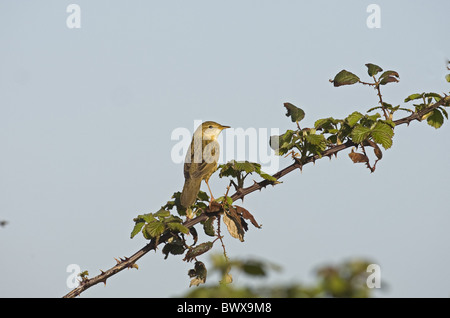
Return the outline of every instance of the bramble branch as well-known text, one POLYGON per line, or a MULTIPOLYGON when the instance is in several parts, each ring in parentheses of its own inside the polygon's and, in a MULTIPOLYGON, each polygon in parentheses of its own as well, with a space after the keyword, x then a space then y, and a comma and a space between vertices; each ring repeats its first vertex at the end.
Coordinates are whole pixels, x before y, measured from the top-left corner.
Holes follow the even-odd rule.
MULTIPOLYGON (((139 259, 150 251, 156 249, 158 245, 168 240, 173 235, 170 231, 166 231, 157 240, 153 239, 146 245, 130 257, 126 257, 120 260, 116 260, 117 264, 111 268, 92 278, 83 277, 79 286, 62 297, 67 298, 72 298, 81 294, 82 292, 95 285, 102 282, 106 284, 106 280, 110 277, 127 268, 138 268, 135 264, 139 259)), ((343 150, 357 145, 350 140, 342 144, 333 146, 325 150, 319 155, 309 156, 301 160, 293 156, 294 162, 288 166, 274 174, 273 177, 278 180, 289 173, 297 169, 301 170, 304 165, 313 162, 324 157, 328 157, 337 156, 337 153, 343 150)), ((444 94, 444 97, 437 102, 429 106, 406 117, 394 121, 395 126, 403 124, 409 125, 414 120, 422 121, 422 117, 440 106, 450 104, 450 96, 444 94)), ((273 181, 266 179, 260 182, 256 182, 252 185, 247 187, 237 187, 235 183, 236 192, 230 198, 235 202, 249 194, 262 189, 269 185, 274 185, 273 181)), ((214 208, 208 207, 198 216, 192 219, 187 220, 182 224, 189 229, 212 216, 218 216, 224 212, 222 208, 218 210, 216 205, 213 205, 214 208)))

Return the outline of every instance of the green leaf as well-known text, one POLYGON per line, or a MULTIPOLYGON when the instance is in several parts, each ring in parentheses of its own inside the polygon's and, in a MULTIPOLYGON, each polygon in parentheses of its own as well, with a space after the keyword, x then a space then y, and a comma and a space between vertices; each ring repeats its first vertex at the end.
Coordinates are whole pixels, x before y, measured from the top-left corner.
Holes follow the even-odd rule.
POLYGON ((368 112, 368 113, 373 111, 377 109, 382 109, 382 107, 380 106, 377 106, 373 107, 366 111, 368 112))
POLYGON ((318 146, 321 150, 323 147, 323 151, 326 147, 326 143, 325 138, 323 135, 309 134, 305 136, 305 140, 309 143, 315 146, 318 146))
POLYGON ((399 82, 399 80, 393 77, 385 77, 387 78, 383 78, 380 82, 380 85, 386 85, 387 83, 394 82, 399 82))
MULTIPOLYGON (((226 202, 228 205, 232 205, 233 201, 231 197, 227 196, 226 198, 226 202)), ((220 197, 215 200, 220 203, 224 203, 224 201, 225 197, 223 196, 220 197)))
POLYGON ((327 140, 329 143, 333 144, 337 144, 338 140, 337 135, 332 135, 328 137, 327 140))
POLYGON ((213 224, 215 217, 209 217, 203 224, 204 231, 206 235, 211 236, 215 236, 215 230, 213 224))
POLYGON ((183 221, 180 217, 172 215, 169 215, 169 217, 167 217, 161 221, 165 222, 163 223, 168 223, 175 222, 182 223, 183 221))
POLYGON ((351 114, 345 119, 349 126, 351 127, 355 126, 355 125, 364 115, 356 111, 351 114))
POLYGON ((339 72, 331 82, 333 82, 334 86, 337 87, 345 85, 351 85, 356 83, 359 82, 360 78, 354 74, 345 70, 343 70, 339 72))
POLYGON ((192 278, 189 287, 192 286, 197 286, 206 282, 207 275, 207 271, 206 267, 203 262, 197 261, 195 264, 194 269, 189 270, 188 275, 192 278))
POLYGON ((182 233, 187 234, 189 233, 189 228, 188 228, 182 224, 177 222, 169 222, 171 223, 167 223, 167 227, 171 230, 174 231, 178 231, 182 233))
POLYGON ((448 118, 449 117, 447 112, 444 108, 440 107, 439 108, 442 112, 446 118, 447 120, 448 118))
POLYGON ((404 101, 405 102, 409 102, 409 101, 423 98, 424 93, 418 94, 420 93, 414 93, 416 94, 412 94, 407 97, 404 101))
POLYGON ((244 171, 247 173, 251 173, 257 171, 259 171, 261 166, 260 164, 247 161, 234 161, 234 169, 240 171, 244 171))
POLYGON ((369 137, 371 132, 371 129, 358 124, 359 125, 355 126, 350 135, 351 135, 352 141, 357 144, 361 143, 369 137))
POLYGON ((225 164, 220 166, 221 171, 220 171, 219 175, 220 177, 227 176, 236 177, 241 174, 239 173, 242 172, 251 173, 259 170, 260 168, 260 164, 247 161, 239 161, 231 160, 225 164))
POLYGON ((338 121, 331 117, 327 118, 319 119, 314 123, 314 127, 317 129, 322 129, 326 131, 328 131, 332 129, 335 129, 335 125, 336 125, 338 121))
POLYGON ((435 109, 431 112, 433 113, 427 118, 427 122, 428 124, 436 129, 440 128, 442 125, 444 121, 444 118, 440 110, 439 109, 435 109))
POLYGON ((392 138, 394 134, 393 130, 391 126, 380 121, 379 121, 372 130, 371 134, 373 141, 379 144, 380 144, 386 149, 390 148, 392 145, 392 138))
POLYGON ((264 179, 270 181, 279 183, 276 178, 271 175, 268 174, 261 171, 262 172, 258 174, 264 179))
POLYGON ((449 82, 450 82, 450 74, 447 74, 445 77, 446 81, 449 82))
POLYGON ((395 128, 396 125, 394 121, 390 119, 386 120, 380 120, 380 122, 386 124, 392 128, 395 128))
POLYGON ((175 207, 176 207, 178 214, 183 216, 186 215, 186 208, 181 205, 181 199, 180 201, 181 193, 180 191, 176 191, 178 192, 174 192, 171 198, 175 200, 168 201, 163 207, 163 209, 171 210, 175 207))
POLYGON ((430 92, 431 93, 426 93, 425 92, 424 97, 430 97, 434 98, 436 102, 440 101, 442 98, 442 96, 436 93, 430 92))
POLYGON ((170 211, 164 210, 166 209, 161 208, 161 209, 152 215, 155 217, 159 217, 157 218, 164 219, 166 217, 170 216, 170 211))
POLYGON ((288 147, 291 142, 294 131, 292 130, 287 130, 285 133, 279 136, 271 136, 269 142, 270 147, 274 150, 279 151, 280 149, 288 147))
POLYGON ((209 203, 209 196, 206 192, 202 191, 199 191, 198 196, 197 194, 197 199, 201 201, 208 201, 209 203))
POLYGON ((369 76, 374 76, 379 72, 383 71, 383 69, 377 65, 369 63, 368 63, 364 65, 368 68, 368 72, 369 76))
POLYGON ((164 259, 167 259, 169 253, 175 255, 179 255, 183 254, 186 248, 185 249, 184 243, 179 237, 175 236, 172 240, 163 247, 162 252, 165 256, 164 259))
POLYGON ((365 120, 369 121, 369 122, 371 121, 375 121, 380 117, 382 116, 378 113, 376 113, 374 114, 369 116, 367 115, 365 116, 365 120))
POLYGON ((395 71, 390 70, 385 72, 379 77, 380 85, 384 85, 391 82, 399 82, 398 77, 399 79, 399 74, 395 71))
POLYGON ((136 223, 131 233, 131 237, 129 238, 132 238, 141 231, 142 228, 145 224, 145 222, 136 222, 136 223))
POLYGON ((81 272, 77 275, 83 279, 88 277, 89 273, 87 270, 81 272))
POLYGON ((165 225, 163 222, 155 221, 145 225, 143 232, 145 232, 146 233, 148 237, 154 238, 158 237, 163 234, 163 233, 165 229, 165 225))
POLYGON ((136 222, 145 222, 149 223, 154 221, 156 220, 152 213, 148 213, 143 215, 138 215, 138 217, 133 219, 136 222))
MULTIPOLYGON (((220 171, 219 176, 221 177, 226 176, 230 176, 238 179, 238 183, 243 183, 237 185, 242 187, 245 176, 242 176, 243 171, 247 174, 257 173, 259 175, 264 179, 275 182, 277 179, 261 171, 261 166, 260 164, 247 161, 238 161, 232 160, 227 163, 219 167, 220 171)), ((277 138, 280 136, 273 136, 271 138, 277 138)), ((228 197, 228 201, 232 199, 228 197)), ((229 203, 232 204, 232 202, 229 203)))
POLYGON ((284 107, 286 107, 287 111, 286 115, 287 117, 291 117, 291 121, 294 122, 298 122, 302 120, 305 116, 305 112, 301 109, 297 107, 290 103, 286 102, 285 104, 284 102, 284 107))
POLYGON ((189 249, 185 256, 184 261, 190 262, 191 261, 196 257, 200 255, 205 253, 211 249, 213 245, 213 242, 206 242, 204 243, 197 245, 199 246, 189 248, 189 249))

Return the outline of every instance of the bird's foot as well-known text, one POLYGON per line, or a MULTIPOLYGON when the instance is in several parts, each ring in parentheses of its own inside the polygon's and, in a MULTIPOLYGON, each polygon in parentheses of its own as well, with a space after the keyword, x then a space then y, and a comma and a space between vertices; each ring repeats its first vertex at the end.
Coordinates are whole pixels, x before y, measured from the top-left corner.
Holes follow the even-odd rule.
POLYGON ((211 200, 209 204, 209 206, 207 210, 207 211, 211 213, 214 212, 218 212, 222 209, 222 205, 216 201, 211 200))

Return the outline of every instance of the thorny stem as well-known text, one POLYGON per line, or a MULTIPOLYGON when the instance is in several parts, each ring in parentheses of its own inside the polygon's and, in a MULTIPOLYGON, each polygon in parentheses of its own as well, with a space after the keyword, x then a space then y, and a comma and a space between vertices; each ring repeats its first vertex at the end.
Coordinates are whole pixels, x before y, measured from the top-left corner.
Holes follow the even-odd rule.
MULTIPOLYGON (((130 257, 123 259, 110 269, 92 278, 83 280, 81 284, 63 297, 66 298, 74 298, 89 288, 101 282, 105 283, 108 278, 116 274, 126 268, 132 268, 134 263, 151 250, 156 249, 157 245, 161 244, 171 237, 171 232, 165 232, 159 239, 157 244, 154 238, 146 245, 130 257)), ((310 156, 301 161, 294 157, 294 163, 277 172, 272 176, 278 179, 297 169, 301 169, 303 165, 309 163, 326 156, 330 157, 345 149, 356 145, 351 141, 347 141, 346 143, 334 146, 326 150, 320 155, 310 156)), ((430 106, 420 111, 414 113, 409 116, 394 121, 394 125, 408 124, 415 120, 421 121, 423 116, 444 104, 450 103, 450 96, 446 95, 441 100, 430 106)), ((260 182, 256 182, 252 185, 246 188, 239 188, 230 198, 234 201, 242 199, 247 195, 251 193, 266 187, 268 184, 274 184, 266 179, 260 182)), ((200 215, 192 219, 187 220, 182 224, 189 228, 207 219, 211 216, 220 216, 221 212, 208 212, 208 209, 200 215)))
MULTIPOLYGON (((369 161, 367 161, 366 164, 367 168, 372 172, 376 171, 375 170, 375 164, 374 167, 371 166, 369 161)), ((360 145, 364 155, 368 158, 367 153, 366 153, 364 145, 361 143, 360 145)))
POLYGON ((377 90, 377 94, 379 98, 379 102, 385 118, 387 120, 389 120, 389 117, 383 104, 383 102, 380 87, 380 83, 376 80, 375 76, 372 76, 374 80, 374 83, 370 83, 359 80, 359 83, 366 85, 372 86, 377 90))
MULTIPOLYGON (((217 237, 220 241, 223 249, 223 254, 225 258, 227 263, 228 263, 229 259, 227 255, 225 246, 223 240, 222 241, 223 235, 222 237, 221 232, 220 223, 221 218, 220 214, 217 218, 217 226, 218 224, 217 233, 217 237)), ((224 199, 222 203, 222 210, 225 211, 225 207, 224 207, 227 201, 227 199, 226 201, 230 188, 230 186, 227 186, 227 190, 224 196, 224 199)))
POLYGON ((358 82, 361 84, 365 85, 374 86, 377 84, 375 83, 370 83, 359 80, 358 82))
POLYGON ((217 219, 217 226, 218 224, 217 231, 217 239, 219 239, 221 243, 223 250, 223 254, 227 263, 229 262, 229 259, 227 255, 225 246, 222 238, 224 237, 221 234, 221 229, 220 224, 221 224, 220 220, 221 220, 220 214, 217 219))
MULTIPOLYGON (((381 93, 380 86, 379 82, 376 82, 376 86, 375 87, 377 91, 377 94, 379 98, 379 102, 381 107, 386 120, 389 120, 389 117, 383 104, 382 96, 381 93)), ((375 77, 374 78, 375 80, 375 77)))

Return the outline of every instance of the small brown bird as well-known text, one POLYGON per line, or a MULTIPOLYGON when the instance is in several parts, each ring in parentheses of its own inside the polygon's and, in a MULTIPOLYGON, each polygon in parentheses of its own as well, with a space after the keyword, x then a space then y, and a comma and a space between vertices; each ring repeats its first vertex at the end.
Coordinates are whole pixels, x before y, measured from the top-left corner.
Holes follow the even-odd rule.
POLYGON ((208 187, 212 201, 213 197, 208 182, 211 175, 216 171, 219 154, 219 144, 216 139, 222 130, 231 127, 227 126, 224 126, 212 121, 206 121, 196 129, 192 141, 185 158, 184 171, 185 181, 181 196, 181 205, 188 208, 194 204, 201 186, 201 181, 204 180, 208 187))

